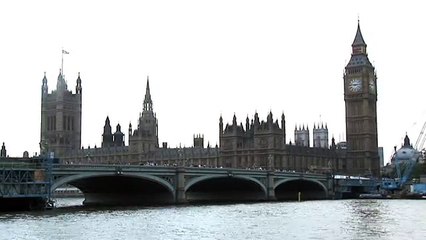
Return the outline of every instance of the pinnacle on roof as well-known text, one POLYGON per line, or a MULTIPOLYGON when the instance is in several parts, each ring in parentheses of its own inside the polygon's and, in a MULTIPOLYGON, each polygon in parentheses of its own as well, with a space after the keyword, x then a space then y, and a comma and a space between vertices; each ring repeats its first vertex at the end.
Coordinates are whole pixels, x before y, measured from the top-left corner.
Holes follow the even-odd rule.
POLYGON ((60 68, 58 77, 57 82, 57 90, 61 90, 62 91, 67 90, 67 85, 63 76, 62 71, 60 68))
POLYGON ((149 76, 147 76, 147 80, 146 91, 144 103, 150 103, 152 102, 151 97, 149 83, 149 76))
POLYGON ((77 83, 81 84, 81 80, 80 73, 79 71, 78 74, 77 83))
POLYGON ((410 147, 411 145, 410 144, 410 140, 407 134, 404 139, 404 145, 402 146, 406 147, 410 147))
POLYGON ((47 94, 48 90, 47 81, 46 72, 44 72, 44 76, 42 80, 42 91, 43 95, 46 94, 47 94))
POLYGON ((143 105, 143 110, 146 111, 153 111, 153 105, 150 92, 149 81, 149 76, 147 76, 147 80, 146 91, 145 97, 143 105))

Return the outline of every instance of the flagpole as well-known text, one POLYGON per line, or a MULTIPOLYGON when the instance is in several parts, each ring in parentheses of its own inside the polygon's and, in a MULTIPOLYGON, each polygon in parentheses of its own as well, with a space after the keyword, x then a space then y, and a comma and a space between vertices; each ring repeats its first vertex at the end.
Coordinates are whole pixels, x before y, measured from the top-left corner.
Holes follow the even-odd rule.
POLYGON ((64 51, 62 47, 62 56, 61 69, 61 74, 63 77, 63 59, 64 51))

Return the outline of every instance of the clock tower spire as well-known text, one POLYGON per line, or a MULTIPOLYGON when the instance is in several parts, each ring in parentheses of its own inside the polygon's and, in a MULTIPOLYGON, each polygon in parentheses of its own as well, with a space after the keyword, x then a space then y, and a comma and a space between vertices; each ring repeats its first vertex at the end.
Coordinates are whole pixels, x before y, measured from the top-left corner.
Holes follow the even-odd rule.
POLYGON ((347 153, 346 168, 347 173, 359 175, 372 175, 379 178, 380 172, 380 167, 378 153, 377 114, 376 104, 377 100, 376 81, 377 79, 374 67, 369 60, 367 52, 367 46, 362 35, 359 22, 359 20, 357 30, 352 46, 352 52, 350 60, 345 68, 344 79, 344 94, 346 118, 347 153))

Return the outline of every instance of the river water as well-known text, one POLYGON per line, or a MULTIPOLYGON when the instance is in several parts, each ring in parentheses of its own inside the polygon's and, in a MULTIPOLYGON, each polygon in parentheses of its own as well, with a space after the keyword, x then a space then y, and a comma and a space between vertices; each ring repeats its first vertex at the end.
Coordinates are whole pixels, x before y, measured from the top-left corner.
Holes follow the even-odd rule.
POLYGON ((57 199, 57 209, 41 212, 2 213, 0 217, 0 239, 182 239, 233 239, 237 240, 262 239, 358 239, 362 240, 371 239, 426 239, 426 201, 418 200, 342 200, 294 202, 241 203, 218 205, 173 206, 151 207, 103 208, 85 208, 81 206, 69 207, 73 205, 80 205, 83 198, 57 199))

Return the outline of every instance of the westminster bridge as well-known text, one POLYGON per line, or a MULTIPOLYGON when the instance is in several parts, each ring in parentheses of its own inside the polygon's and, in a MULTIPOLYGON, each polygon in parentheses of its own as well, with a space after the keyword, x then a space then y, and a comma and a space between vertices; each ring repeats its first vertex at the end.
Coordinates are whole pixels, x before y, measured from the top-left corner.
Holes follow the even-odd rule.
POLYGON ((297 200, 300 196, 301 200, 324 199, 334 198, 333 180, 329 176, 321 174, 245 169, 189 167, 149 166, 131 165, 90 165, 68 164, 54 164, 51 169, 51 191, 66 184, 74 186, 81 190, 84 194, 85 200, 84 205, 168 204, 173 204, 216 201, 258 201, 297 200))

